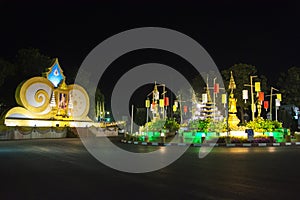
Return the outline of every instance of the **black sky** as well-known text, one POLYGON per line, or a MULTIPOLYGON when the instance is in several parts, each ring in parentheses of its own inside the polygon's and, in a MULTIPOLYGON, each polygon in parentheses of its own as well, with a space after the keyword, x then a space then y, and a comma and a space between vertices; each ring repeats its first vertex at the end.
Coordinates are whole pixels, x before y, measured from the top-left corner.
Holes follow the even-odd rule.
MULTIPOLYGON (((275 81, 278 73, 292 66, 300 66, 299 55, 300 38, 299 31, 300 8, 297 1, 203 1, 190 0, 184 1, 175 0, 131 1, 47 1, 7 1, 1 1, 0 8, 1 35, 0 40, 0 56, 9 59, 13 59, 18 49, 29 47, 39 48, 41 52, 52 57, 58 57, 66 75, 74 74, 87 54, 97 45, 107 38, 122 31, 137 27, 156 26, 177 30, 195 39, 206 49, 220 69, 228 68, 236 63, 245 63, 255 65, 258 69, 260 74, 265 74, 271 81, 275 81)), ((132 59, 123 62, 132 63, 132 59)))

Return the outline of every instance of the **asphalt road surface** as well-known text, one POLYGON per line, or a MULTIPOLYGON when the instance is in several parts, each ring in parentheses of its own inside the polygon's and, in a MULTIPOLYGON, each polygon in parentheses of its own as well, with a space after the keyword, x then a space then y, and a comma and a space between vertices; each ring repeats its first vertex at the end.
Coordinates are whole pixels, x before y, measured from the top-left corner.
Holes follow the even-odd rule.
MULTIPOLYGON (((198 159, 199 147, 190 147, 183 156, 165 168, 152 172, 135 174, 118 171, 110 168, 96 160, 85 148, 79 138, 67 138, 63 139, 46 139, 11 141, 0 141, 0 199, 31 199, 108 199, 300 199, 300 146, 264 147, 216 147, 203 159, 198 159)), ((120 143, 116 139, 112 140, 123 148, 131 151, 142 152, 152 151, 159 147, 137 145, 120 143)))

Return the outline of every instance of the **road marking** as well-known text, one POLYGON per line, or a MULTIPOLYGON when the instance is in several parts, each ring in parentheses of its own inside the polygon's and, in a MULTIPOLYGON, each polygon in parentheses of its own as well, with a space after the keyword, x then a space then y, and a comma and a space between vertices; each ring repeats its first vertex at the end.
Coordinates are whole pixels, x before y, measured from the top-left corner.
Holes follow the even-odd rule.
POLYGON ((226 147, 235 147, 237 145, 235 144, 226 144, 226 147))
POLYGON ((241 146, 247 147, 251 147, 251 143, 243 143, 243 145, 241 146))
MULTIPOLYGON (((182 146, 190 145, 196 147, 207 146, 212 147, 217 146, 215 147, 222 146, 222 144, 214 143, 216 144, 210 143, 202 143, 204 144, 196 143, 161 143, 162 146, 169 146, 173 145, 182 146)), ((148 143, 148 142, 129 141, 128 141, 124 139, 121 139, 121 142, 124 143, 132 144, 132 143, 136 145, 140 144, 145 145, 159 146, 159 143, 157 142, 148 143)), ((255 147, 255 144, 251 143, 243 143, 241 144, 226 144, 226 147, 236 147, 239 145, 239 146, 248 147, 255 147)), ((270 144, 264 143, 258 143, 256 144, 260 147, 273 146, 281 146, 281 144, 281 143, 274 143, 270 144)), ((288 142, 284 142, 286 143, 282 143, 282 146, 300 145, 300 142, 294 142, 296 143, 288 142)), ((224 147, 224 144, 223 145, 224 147)))
POLYGON ((181 146, 186 146, 186 143, 179 143, 176 145, 181 146))
POLYGON ((258 143, 258 146, 263 147, 268 145, 265 143, 258 143))
POLYGON ((201 144, 193 144, 193 146, 197 147, 201 147, 201 144))

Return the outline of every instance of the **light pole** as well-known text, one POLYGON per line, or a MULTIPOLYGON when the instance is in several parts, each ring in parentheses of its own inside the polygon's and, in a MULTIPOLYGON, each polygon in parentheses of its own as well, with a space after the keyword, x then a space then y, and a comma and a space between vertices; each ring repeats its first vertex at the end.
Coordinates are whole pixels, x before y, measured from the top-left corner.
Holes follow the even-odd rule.
POLYGON ((255 116, 255 106, 254 102, 253 89, 254 85, 253 87, 253 78, 258 77, 256 76, 250 76, 250 85, 248 84, 243 85, 246 86, 250 86, 251 96, 251 106, 252 116, 252 120, 254 120, 255 116))
MULTIPOLYGON (((165 88, 165 84, 156 85, 159 87, 162 86, 163 87, 163 91, 162 96, 163 94, 163 99, 165 102, 165 96, 166 92, 165 88)), ((163 119, 167 118, 166 117, 165 104, 163 107, 163 119)))
POLYGON ((278 91, 279 91, 279 90, 273 87, 271 87, 270 101, 270 119, 272 122, 272 97, 273 95, 277 95, 278 94, 273 94, 273 90, 278 91))
MULTIPOLYGON (((213 120, 215 120, 215 107, 216 109, 215 100, 216 92, 214 91, 213 94, 213 120)), ((216 76, 213 80, 213 82, 214 90, 215 90, 215 88, 216 76)))

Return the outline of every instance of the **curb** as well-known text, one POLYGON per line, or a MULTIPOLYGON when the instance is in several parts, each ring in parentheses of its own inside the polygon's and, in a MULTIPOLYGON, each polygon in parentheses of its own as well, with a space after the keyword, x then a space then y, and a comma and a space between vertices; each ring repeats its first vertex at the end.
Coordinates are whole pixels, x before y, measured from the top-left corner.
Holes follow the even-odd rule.
POLYGON ((227 144, 225 143, 214 143, 216 144, 210 143, 169 143, 153 142, 149 142, 133 141, 129 141, 122 139, 121 141, 122 143, 138 145, 151 146, 182 146, 201 147, 203 146, 208 147, 268 147, 291 146, 300 146, 300 142, 290 142, 272 143, 231 143, 227 144))

